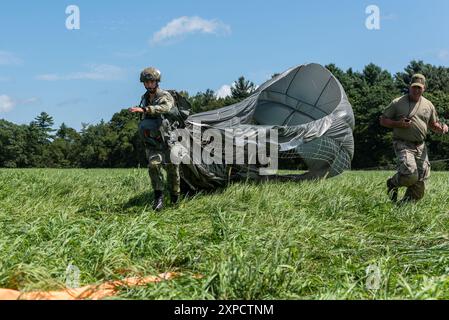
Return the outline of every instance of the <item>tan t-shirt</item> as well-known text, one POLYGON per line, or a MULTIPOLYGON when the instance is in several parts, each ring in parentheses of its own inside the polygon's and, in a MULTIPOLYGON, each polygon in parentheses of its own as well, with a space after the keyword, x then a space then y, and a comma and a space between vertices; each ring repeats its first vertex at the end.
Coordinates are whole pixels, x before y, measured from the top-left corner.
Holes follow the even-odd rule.
POLYGON ((412 120, 412 126, 408 128, 393 128, 393 138, 396 140, 401 140, 418 143, 422 142, 426 139, 429 124, 438 121, 436 110, 432 103, 424 97, 421 97, 420 101, 416 102, 410 100, 408 94, 392 101, 390 105, 386 109, 383 114, 384 117, 397 121, 404 117, 412 120), (413 109, 418 108, 417 111, 413 109), (413 113, 412 117, 409 116, 413 113))

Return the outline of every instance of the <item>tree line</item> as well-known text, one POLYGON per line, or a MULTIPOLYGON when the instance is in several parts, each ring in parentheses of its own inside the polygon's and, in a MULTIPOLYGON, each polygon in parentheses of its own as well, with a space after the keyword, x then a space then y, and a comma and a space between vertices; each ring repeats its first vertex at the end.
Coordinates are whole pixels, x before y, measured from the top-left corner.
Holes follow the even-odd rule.
MULTIPOLYGON (((60 168, 107 168, 146 167, 146 162, 143 144, 137 130, 139 118, 125 109, 114 114, 110 121, 91 125, 83 124, 80 132, 62 123, 58 129, 54 129, 54 120, 49 114, 42 112, 29 124, 19 125, 0 119, 0 167, 15 168, 47 167, 60 168)), ((379 116, 393 99, 407 92, 411 77, 415 73, 422 73, 427 77, 428 87, 425 96, 433 102, 443 123, 449 115, 449 68, 427 64, 422 61, 412 61, 403 71, 393 74, 374 64, 369 64, 360 72, 349 69, 345 71, 332 64, 326 66, 340 81, 346 92, 353 108, 356 121, 354 133, 356 151, 352 165, 354 169, 389 167, 394 166, 394 156, 391 145, 392 141, 392 131, 379 126, 379 116)), ((213 90, 208 89, 191 96, 186 92, 180 92, 192 104, 192 112, 196 113, 215 109, 241 101, 253 93, 257 86, 242 76, 231 86, 231 95, 224 98, 218 98, 213 90)), ((430 159, 446 159, 449 154, 449 138, 445 136, 430 134, 428 140, 430 159)), ((449 169, 444 161, 433 165, 437 169, 449 169)))

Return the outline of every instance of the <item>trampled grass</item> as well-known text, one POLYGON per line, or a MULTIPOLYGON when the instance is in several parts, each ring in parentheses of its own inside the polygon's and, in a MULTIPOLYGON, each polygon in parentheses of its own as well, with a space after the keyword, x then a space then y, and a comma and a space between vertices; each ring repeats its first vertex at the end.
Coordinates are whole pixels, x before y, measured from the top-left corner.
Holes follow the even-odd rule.
POLYGON ((398 207, 390 203, 385 194, 385 181, 390 172, 349 172, 326 181, 298 183, 236 184, 212 194, 200 194, 182 201, 177 207, 169 207, 160 215, 151 210, 152 195, 146 170, 63 170, 34 169, 30 170, 0 170, 0 287, 26 291, 64 288, 67 266, 71 264, 79 267, 81 285, 139 275, 153 275, 168 271, 180 271, 183 276, 169 281, 121 290, 117 298, 132 299, 406 299, 449 298, 449 173, 432 173, 426 196, 420 203, 398 207), (378 288, 371 280, 367 270, 370 265, 380 269, 378 288))

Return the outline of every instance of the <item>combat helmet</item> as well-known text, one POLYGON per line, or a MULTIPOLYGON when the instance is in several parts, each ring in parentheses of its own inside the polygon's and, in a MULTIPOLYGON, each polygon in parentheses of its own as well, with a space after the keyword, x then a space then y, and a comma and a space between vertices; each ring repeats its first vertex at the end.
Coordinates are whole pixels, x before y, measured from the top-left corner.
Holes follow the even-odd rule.
POLYGON ((148 67, 150 68, 145 68, 141 73, 140 78, 140 82, 151 81, 151 80, 160 82, 161 80, 161 72, 157 69, 153 67, 148 67))

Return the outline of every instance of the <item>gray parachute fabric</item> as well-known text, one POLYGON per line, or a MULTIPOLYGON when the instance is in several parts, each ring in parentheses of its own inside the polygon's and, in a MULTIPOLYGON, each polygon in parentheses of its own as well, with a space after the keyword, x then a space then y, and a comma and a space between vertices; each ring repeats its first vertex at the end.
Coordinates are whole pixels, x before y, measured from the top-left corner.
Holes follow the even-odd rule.
POLYGON ((353 138, 354 118, 352 108, 340 83, 329 71, 319 64, 307 64, 292 68, 264 83, 248 98, 236 104, 215 110, 192 115, 186 121, 187 137, 183 136, 184 143, 189 139, 190 150, 202 150, 202 161, 192 161, 196 157, 184 148, 182 153, 176 147, 171 151, 182 155, 183 162, 180 167, 182 180, 192 189, 212 189, 225 186, 231 181, 244 179, 294 181, 323 178, 335 176, 350 168, 351 161, 354 153, 354 142, 353 138), (284 159, 297 159, 298 163, 304 160, 309 171, 301 175, 286 175, 270 174, 268 170, 262 174, 260 170, 268 167, 269 161, 262 164, 254 159, 254 147, 269 156, 269 150, 276 149, 277 159, 281 164, 284 159), (231 141, 231 149, 223 147, 219 149, 212 148, 215 142, 221 145, 231 141), (212 156, 221 156, 222 162, 205 161, 212 156), (208 133, 213 128, 214 134, 212 139, 208 133), (229 162, 229 156, 233 156, 233 163, 229 162), (271 134, 273 130, 277 132, 277 137, 271 134))

